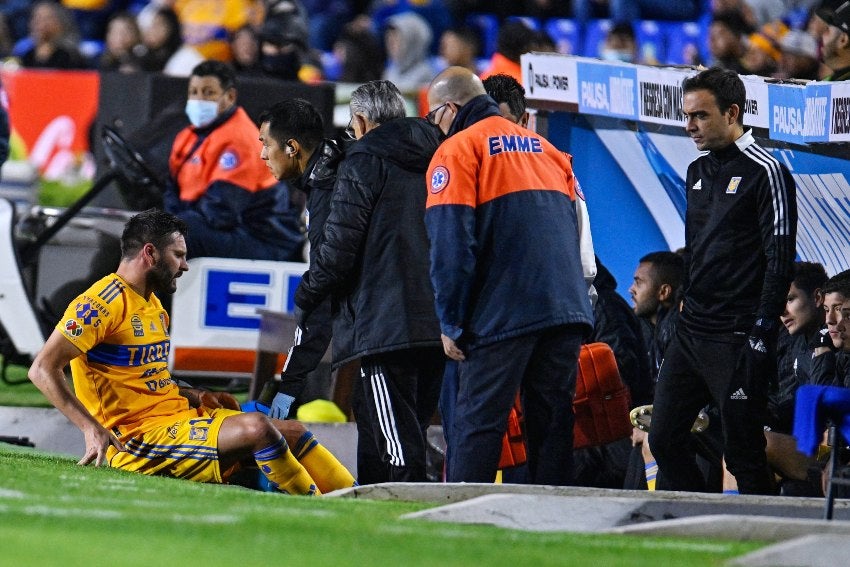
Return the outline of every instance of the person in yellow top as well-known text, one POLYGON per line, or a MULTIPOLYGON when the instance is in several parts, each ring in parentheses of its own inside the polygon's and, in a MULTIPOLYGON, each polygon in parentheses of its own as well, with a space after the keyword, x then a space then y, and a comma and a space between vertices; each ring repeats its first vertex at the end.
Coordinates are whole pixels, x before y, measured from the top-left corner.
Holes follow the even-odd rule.
POLYGON ((153 209, 135 215, 126 223, 121 240, 122 257, 117 271, 95 283, 72 302, 30 367, 29 378, 60 411, 84 433, 86 449, 79 464, 103 464, 147 474, 159 474, 203 482, 223 483, 244 460, 252 458, 276 490, 293 494, 313 495, 355 485, 354 479, 344 466, 298 422, 273 420, 260 413, 229 409, 197 392, 181 391, 172 379, 167 367, 169 348, 169 318, 157 295, 174 293, 177 280, 188 269, 184 222, 171 214, 153 209), (70 362, 74 392, 65 379, 64 369, 70 362))

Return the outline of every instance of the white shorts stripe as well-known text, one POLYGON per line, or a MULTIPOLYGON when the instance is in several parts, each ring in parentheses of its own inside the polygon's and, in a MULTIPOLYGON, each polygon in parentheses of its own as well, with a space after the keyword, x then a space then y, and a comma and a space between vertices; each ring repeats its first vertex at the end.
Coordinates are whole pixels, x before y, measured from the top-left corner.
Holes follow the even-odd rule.
POLYGON ((395 466, 405 466, 403 451, 395 421, 392 405, 387 387, 386 380, 381 368, 377 365, 372 365, 370 378, 379 425, 386 441, 387 451, 390 457, 390 463, 395 466))

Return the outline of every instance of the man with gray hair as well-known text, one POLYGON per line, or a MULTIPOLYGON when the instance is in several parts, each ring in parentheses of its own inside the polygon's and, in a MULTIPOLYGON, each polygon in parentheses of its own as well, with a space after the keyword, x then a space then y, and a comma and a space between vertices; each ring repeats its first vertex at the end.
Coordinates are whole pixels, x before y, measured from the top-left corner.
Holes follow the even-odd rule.
POLYGON ((330 294, 337 302, 333 333, 333 354, 335 367, 355 359, 361 359, 361 378, 354 390, 352 403, 358 428, 358 479, 361 484, 392 481, 425 481, 425 431, 436 408, 444 364, 439 328, 429 276, 429 245, 424 223, 426 189, 424 181, 426 169, 441 140, 439 130, 421 118, 406 118, 404 100, 395 85, 388 81, 372 81, 357 88, 352 94, 350 104, 351 119, 347 131, 357 140, 348 150, 339 168, 329 216, 326 222, 323 243, 294 296, 300 328, 310 328, 310 313, 330 294))

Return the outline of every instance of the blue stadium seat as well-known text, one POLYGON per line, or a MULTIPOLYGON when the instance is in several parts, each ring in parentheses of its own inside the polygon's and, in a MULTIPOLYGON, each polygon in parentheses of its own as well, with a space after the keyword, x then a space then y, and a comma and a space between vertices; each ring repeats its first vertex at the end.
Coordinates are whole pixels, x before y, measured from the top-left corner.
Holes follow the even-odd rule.
POLYGON ((803 7, 799 7, 789 11, 784 15, 783 19, 788 26, 792 29, 796 29, 805 30, 809 17, 809 10, 803 7))
POLYGON ((707 34, 697 22, 670 22, 665 25, 665 33, 667 42, 666 63, 678 65, 688 65, 705 60, 703 44, 707 44, 707 34), (696 55, 696 61, 693 60, 696 55))
POLYGON ((580 54, 582 50, 580 40, 580 27, 576 22, 570 19, 558 18, 554 18, 547 21, 544 28, 545 30, 553 40, 559 53, 571 55, 580 54))
POLYGON ((527 16, 519 16, 514 15, 505 17, 505 21, 519 21, 526 25, 528 28, 536 31, 541 30, 542 26, 539 20, 533 17, 527 16))
POLYGON ((589 20, 586 25, 585 29, 584 46, 582 53, 584 56, 598 58, 601 52, 602 47, 608 32, 613 25, 611 21, 606 19, 599 20, 589 20))
POLYGON ((470 14, 466 19, 466 24, 477 29, 481 38, 482 52, 482 57, 486 58, 490 58, 496 49, 498 37, 499 25, 499 21, 498 17, 492 14, 485 14, 470 14))
POLYGON ((662 63, 666 61, 666 43, 661 24, 658 22, 650 20, 641 20, 633 22, 638 52, 638 62, 651 65, 662 63))

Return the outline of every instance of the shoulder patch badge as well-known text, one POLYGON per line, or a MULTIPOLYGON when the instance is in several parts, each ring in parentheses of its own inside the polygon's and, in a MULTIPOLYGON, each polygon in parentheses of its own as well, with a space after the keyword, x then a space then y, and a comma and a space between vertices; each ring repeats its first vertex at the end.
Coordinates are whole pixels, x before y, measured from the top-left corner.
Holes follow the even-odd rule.
POLYGON ((447 186, 450 179, 450 175, 448 169, 443 166, 437 166, 433 171, 431 177, 431 192, 436 194, 444 190, 447 186))
POLYGON ((68 319, 64 325, 66 334, 67 334, 73 337, 79 337, 83 332, 83 327, 74 319, 68 319))
POLYGON ((736 193, 742 178, 743 177, 732 177, 730 180, 725 192, 727 194, 734 194, 736 193))
POLYGON ((239 165, 239 161, 238 157, 235 152, 231 150, 227 150, 220 156, 219 161, 219 166, 224 170, 230 170, 235 169, 239 165))

